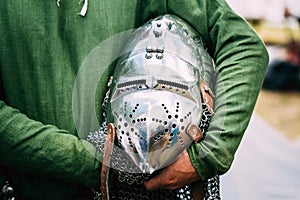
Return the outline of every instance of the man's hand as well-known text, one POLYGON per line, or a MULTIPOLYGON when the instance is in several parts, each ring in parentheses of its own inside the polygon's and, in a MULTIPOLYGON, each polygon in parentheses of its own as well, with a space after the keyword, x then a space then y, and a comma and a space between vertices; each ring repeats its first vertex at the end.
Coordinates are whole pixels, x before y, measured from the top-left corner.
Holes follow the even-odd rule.
POLYGON ((192 183, 201 180, 190 160, 187 150, 185 150, 178 158, 177 160, 172 163, 172 164, 165 168, 161 171, 155 176, 149 180, 144 182, 146 189, 150 190, 163 189, 167 189, 172 190, 177 189, 192 183))

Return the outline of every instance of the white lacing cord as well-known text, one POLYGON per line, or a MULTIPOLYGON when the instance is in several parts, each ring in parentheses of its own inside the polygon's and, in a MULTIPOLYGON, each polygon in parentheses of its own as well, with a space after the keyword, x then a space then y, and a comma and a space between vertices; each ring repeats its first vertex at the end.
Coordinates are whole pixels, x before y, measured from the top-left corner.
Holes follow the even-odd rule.
MULTIPOLYGON (((84 16, 86 15, 88 6, 88 0, 84 0, 84 4, 83 5, 80 13, 78 13, 79 15, 84 16)), ((83 0, 82 0, 78 3, 82 3, 83 0)))
MULTIPOLYGON (((84 3, 80 12, 79 14, 78 12, 78 15, 85 16, 87 12, 88 6, 88 0, 80 0, 79 4, 83 3, 81 2, 84 1, 84 3)), ((58 7, 60 6, 60 4, 61 0, 57 0, 56 2, 58 7)))
POLYGON ((60 6, 60 0, 56 0, 58 1, 56 2, 58 7, 60 6))

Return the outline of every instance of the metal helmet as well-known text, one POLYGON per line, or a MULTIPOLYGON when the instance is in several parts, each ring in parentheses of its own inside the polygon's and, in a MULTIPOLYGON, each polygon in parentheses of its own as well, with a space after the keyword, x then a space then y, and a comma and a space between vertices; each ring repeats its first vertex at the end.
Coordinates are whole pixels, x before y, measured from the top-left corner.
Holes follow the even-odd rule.
POLYGON ((213 62, 205 50, 201 41, 194 30, 184 20, 172 15, 163 15, 148 22, 135 31, 125 47, 125 54, 120 57, 116 65, 113 77, 107 111, 108 122, 114 123, 116 128, 118 144, 126 153, 143 173, 150 174, 157 170, 166 166, 175 160, 194 140, 197 134, 200 121, 202 115, 200 82, 204 76, 204 68, 208 68, 213 71, 214 66, 213 62))

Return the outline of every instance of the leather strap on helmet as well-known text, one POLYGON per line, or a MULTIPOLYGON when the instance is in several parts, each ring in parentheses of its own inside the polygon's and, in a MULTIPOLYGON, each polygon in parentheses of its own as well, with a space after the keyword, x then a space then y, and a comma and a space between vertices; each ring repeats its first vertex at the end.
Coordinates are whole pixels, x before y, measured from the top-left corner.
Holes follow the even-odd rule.
POLYGON ((103 161, 101 171, 101 192, 102 200, 109 200, 109 189, 108 185, 110 164, 110 159, 111 157, 114 144, 115 134, 116 133, 115 126, 111 123, 109 123, 107 127, 107 136, 105 144, 104 152, 103 157, 103 161))

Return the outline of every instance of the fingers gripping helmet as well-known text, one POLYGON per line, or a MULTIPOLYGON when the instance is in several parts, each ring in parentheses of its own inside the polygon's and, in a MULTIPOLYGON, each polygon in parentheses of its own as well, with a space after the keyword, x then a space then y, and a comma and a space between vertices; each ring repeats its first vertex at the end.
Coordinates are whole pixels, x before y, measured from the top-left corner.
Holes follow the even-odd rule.
POLYGON ((180 153, 188 147, 193 142, 202 114, 202 109, 201 105, 202 101, 200 83, 204 76, 204 68, 208 68, 211 72, 214 68, 213 62, 203 47, 200 39, 191 27, 185 22, 177 17, 170 15, 164 15, 150 21, 135 31, 125 47, 126 54, 121 56, 117 62, 113 77, 107 111, 108 122, 114 123, 116 127, 118 145, 123 149, 142 172, 150 174, 159 169, 166 166, 176 159, 180 153))

